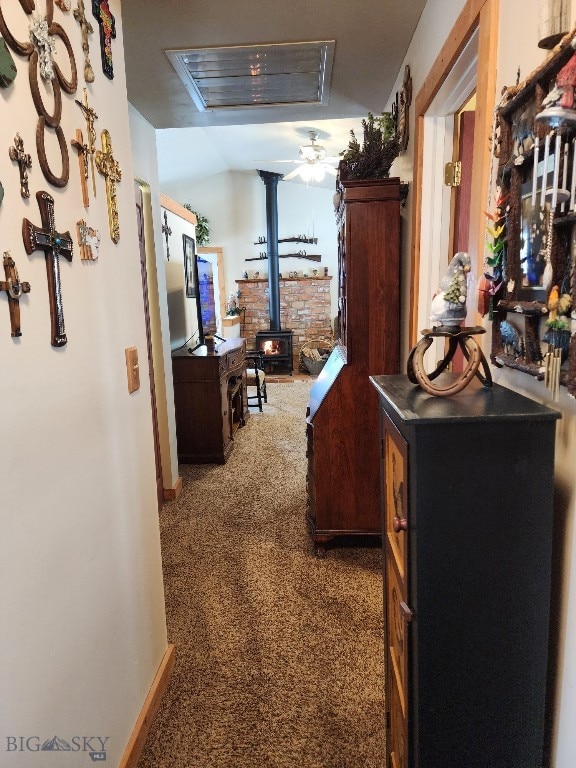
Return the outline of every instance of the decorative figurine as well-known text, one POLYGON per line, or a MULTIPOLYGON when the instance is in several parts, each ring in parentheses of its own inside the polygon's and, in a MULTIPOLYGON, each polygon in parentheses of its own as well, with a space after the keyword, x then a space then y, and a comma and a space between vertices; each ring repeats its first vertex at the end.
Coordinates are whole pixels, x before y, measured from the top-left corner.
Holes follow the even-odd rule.
POLYGON ((467 253, 459 252, 452 259, 445 274, 441 279, 439 287, 432 300, 430 317, 434 326, 460 326, 466 317, 467 275, 470 271, 470 258, 467 253))
POLYGON ((470 259, 467 253, 459 252, 452 259, 446 272, 442 278, 438 289, 432 300, 431 313, 434 328, 422 330, 422 339, 414 346, 409 355, 407 367, 408 378, 413 383, 418 384, 429 394, 445 397, 458 393, 467 386, 475 376, 487 387, 492 387, 492 377, 484 354, 473 336, 485 333, 484 327, 461 327, 466 315, 467 281, 466 276, 470 269, 470 259), (434 339, 444 337, 448 343, 448 350, 433 372, 428 375, 424 365, 424 356, 434 339), (432 384, 433 380, 446 370, 451 362, 458 347, 462 350, 465 361, 463 371, 456 377, 452 376, 440 384, 432 384))
POLYGON ((30 292, 31 288, 30 283, 26 282, 20 282, 18 272, 14 261, 9 252, 4 252, 3 263, 6 280, 0 282, 0 291, 4 291, 8 294, 8 299, 11 327, 11 337, 18 337, 22 335, 20 324, 20 313, 19 300, 22 294, 30 292))
MULTIPOLYGON (((555 86, 544 99, 542 103, 543 110, 536 115, 536 121, 547 124, 552 128, 576 124, 575 96, 576 76, 576 51, 564 67, 560 69, 556 77, 555 86)), ((576 44, 576 39, 570 44, 573 49, 576 44)))
POLYGON ((54 211, 54 199, 47 191, 38 191, 36 196, 41 218, 42 227, 36 227, 27 218, 23 218, 23 240, 26 253, 30 255, 37 250, 44 251, 46 263, 51 323, 51 346, 60 347, 67 343, 64 320, 59 261, 62 255, 71 262, 73 254, 73 242, 69 232, 59 233, 56 229, 54 211))

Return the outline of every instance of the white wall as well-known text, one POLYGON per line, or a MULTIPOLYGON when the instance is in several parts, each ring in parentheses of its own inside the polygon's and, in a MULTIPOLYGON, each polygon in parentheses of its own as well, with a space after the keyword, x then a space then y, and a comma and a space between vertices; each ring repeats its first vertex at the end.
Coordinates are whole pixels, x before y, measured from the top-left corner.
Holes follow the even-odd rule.
MULTIPOLYGON (((169 238, 170 250, 170 259, 164 260, 164 269, 166 277, 166 287, 170 328, 170 342, 172 350, 183 346, 186 342, 197 343, 198 324, 196 298, 186 298, 185 285, 183 234, 195 240, 195 227, 184 219, 167 210, 167 221, 172 233, 169 238)), ((166 247, 164 242, 163 249, 165 255, 166 247)))
MULTIPOLYGON (((576 532, 574 528, 574 517, 576 509, 576 401, 562 390, 560 403, 551 403, 543 383, 512 371, 501 370, 495 378, 501 383, 524 393, 544 403, 560 409, 563 416, 557 428, 555 483, 557 490, 556 517, 564 537, 562 559, 556 566, 561 575, 562 590, 559 599, 559 652, 557 662, 559 672, 557 682, 553 758, 553 768, 572 768, 576 762, 576 735, 573 730, 576 719, 576 596, 576 532)), ((546 53, 537 47, 540 0, 515 0, 508 3, 501 3, 500 18, 500 36, 497 93, 506 85, 515 84, 518 66, 523 80, 543 59, 546 53), (508 31, 515 28, 520 11, 529 22, 522 24, 522 34, 510 35, 508 31)), ((576 3, 572 2, 570 18, 574 22, 576 3)))
MULTIPOLYGON (((576 533, 574 523, 576 500, 576 402, 562 390, 559 403, 551 402, 543 385, 527 375, 506 369, 492 369, 496 381, 561 411, 562 417, 557 428, 555 483, 556 487, 555 512, 563 538, 561 561, 554 563, 561 585, 561 595, 554 595, 555 604, 559 604, 554 622, 559 624, 559 651, 557 661, 558 674, 555 694, 555 718, 551 766, 555 768, 572 768, 576 762, 576 737, 573 730, 576 716, 576 569, 574 562, 576 551, 576 533)), ((537 47, 540 0, 508 0, 500 3, 497 95, 503 86, 515 83, 517 70, 521 68, 521 78, 525 78, 543 59, 547 53, 537 47)), ((463 0, 429 0, 398 76, 393 93, 401 87, 405 62, 411 67, 414 96, 421 89, 430 68, 439 52, 464 4, 463 0)), ((408 328, 410 245, 409 229, 411 218, 412 195, 410 194, 405 214, 407 226, 403 245, 404 283, 404 330, 408 328)), ((406 153, 393 165, 392 172, 407 180, 413 177, 413 140, 406 153)), ((410 128, 413 137, 413 107, 410 128)), ((572 18, 576 8, 572 2, 572 18)), ((489 490, 489 478, 487 478, 487 494, 489 490)))
MULTIPOLYGON (((210 244, 223 247, 226 296, 237 288, 236 282, 246 269, 250 278, 257 269, 261 276, 269 274, 267 261, 245 261, 266 250, 266 246, 254 245, 259 236, 266 236, 266 193, 264 184, 256 173, 233 172, 214 175, 200 182, 163 188, 162 192, 181 204, 190 203, 195 210, 208 218, 210 223, 210 244)), ((280 273, 311 271, 315 268, 322 273, 326 265, 331 276, 337 275, 337 235, 331 190, 281 180, 278 185, 278 224, 279 238, 301 235, 318 237, 318 245, 293 243, 280 244, 278 253, 283 254, 304 250, 310 254, 321 254, 321 263, 302 258, 280 258, 280 273)), ((331 281, 332 316, 337 315, 337 279, 331 281)))
MULTIPOLYGON (((2 406, 0 542, 0 691, 0 766, 23 768, 39 766, 36 752, 7 751, 7 736, 67 739, 91 734, 106 737, 107 765, 117 765, 167 645, 163 595, 146 348, 125 85, 120 1, 111 0, 110 7, 116 18, 117 37, 113 44, 115 75, 113 82, 102 75, 97 44, 90 48, 97 81, 89 88, 89 99, 98 114, 97 131, 108 128, 123 175, 117 190, 121 237, 117 246, 109 238, 104 179, 97 176, 97 198, 86 212, 82 204, 77 155, 70 149, 70 182, 64 190, 49 186, 40 170, 35 143, 37 118, 30 94, 27 60, 14 54, 18 71, 14 84, 1 92, 4 105, 0 134, 5 160, 1 167, 5 197, 0 210, 2 250, 10 250, 22 279, 31 282, 32 292, 21 301, 22 338, 11 339, 6 293, 0 294, 0 389, 2 406), (42 252, 27 256, 22 244, 22 218, 41 224, 35 192, 47 189, 55 199, 55 222, 60 231, 69 230, 76 241, 76 222, 83 217, 101 233, 100 259, 92 263, 80 262, 77 245, 72 263, 61 262, 62 288, 68 345, 58 349, 51 347, 46 269, 42 252), (18 130, 33 161, 30 176, 31 200, 20 198, 17 167, 8 162, 7 152, 18 130), (136 345, 141 367, 142 388, 130 396, 127 391, 124 349, 136 345)), ((73 98, 82 98, 83 55, 76 20, 55 8, 54 18, 68 32, 81 81, 75 95, 63 94, 62 125, 67 142, 85 122, 73 98)), ((1 6, 7 24, 19 40, 28 39, 28 21, 19 2, 1 6)), ((61 752, 60 761, 51 753, 49 762, 55 766, 90 764, 88 755, 77 759, 61 752)), ((49 163, 59 173, 60 155, 50 131, 46 132, 49 163)), ((67 56, 59 47, 58 61, 66 76, 70 71, 67 56)), ((48 110, 52 109, 49 90, 42 88, 48 110)))

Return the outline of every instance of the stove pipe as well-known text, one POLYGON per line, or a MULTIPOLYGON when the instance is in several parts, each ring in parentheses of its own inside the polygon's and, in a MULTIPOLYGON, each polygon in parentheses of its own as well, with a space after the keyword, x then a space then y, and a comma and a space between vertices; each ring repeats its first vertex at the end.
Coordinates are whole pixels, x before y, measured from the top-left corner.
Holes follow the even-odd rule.
POLYGON ((270 331, 280 331, 280 301, 279 278, 278 237, 278 220, 277 187, 278 181, 282 178, 282 174, 257 170, 266 188, 266 210, 267 232, 266 236, 267 244, 269 301, 270 331))

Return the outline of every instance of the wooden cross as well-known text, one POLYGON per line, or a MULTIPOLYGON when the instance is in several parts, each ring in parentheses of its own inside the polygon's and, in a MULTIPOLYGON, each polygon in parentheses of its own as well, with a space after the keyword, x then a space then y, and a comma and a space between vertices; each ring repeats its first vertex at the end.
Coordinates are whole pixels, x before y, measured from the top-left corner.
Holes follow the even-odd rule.
POLYGON ((89 21, 86 19, 85 12, 84 0, 77 0, 77 7, 73 12, 73 16, 80 26, 81 32, 81 39, 82 49, 84 56, 84 73, 85 81, 90 83, 94 81, 94 74, 89 57, 89 35, 93 34, 93 28, 89 21))
POLYGON ((8 298, 11 326, 11 337, 18 337, 22 335, 20 325, 20 313, 19 300, 22 294, 30 292, 31 288, 30 283, 26 282, 20 282, 18 273, 14 261, 8 252, 4 253, 3 263, 6 280, 0 282, 0 291, 6 291, 8 298))
POLYGON ((9 155, 11 160, 18 163, 20 175, 20 193, 23 198, 29 198, 30 196, 27 170, 31 168, 32 164, 32 160, 31 155, 24 152, 24 143, 18 132, 16 134, 13 146, 9 148, 9 155))
POLYGON ((110 79, 114 78, 111 41, 116 37, 115 19, 110 10, 108 0, 92 0, 92 8, 93 14, 98 22, 100 31, 100 40, 102 67, 105 75, 110 79))
POLYGON ((71 146, 77 151, 78 155, 83 203, 85 208, 89 207, 89 197, 87 180, 89 175, 89 160, 90 150, 87 144, 84 143, 83 136, 81 129, 76 129, 76 138, 71 140, 71 146))
POLYGON ((117 202, 116 189, 117 183, 121 181, 121 170, 119 164, 113 156, 112 144, 110 134, 105 128, 101 133, 102 151, 96 151, 96 165, 100 174, 104 176, 106 180, 107 203, 109 216, 109 226, 111 239, 116 244, 119 240, 120 235, 117 202))
POLYGON ((163 219, 164 217, 164 223, 162 227, 162 233, 165 234, 167 260, 170 260, 169 242, 169 238, 172 234, 172 231, 168 224, 167 210, 164 210, 163 219))
POLYGON ((73 242, 69 232, 59 233, 56 229, 54 218, 54 199, 47 191, 37 191, 36 197, 41 216, 42 228, 37 227, 24 217, 22 230, 25 252, 30 255, 37 250, 43 250, 45 254, 51 322, 51 346, 60 347, 67 343, 64 320, 59 263, 60 255, 71 261, 73 254, 73 242))

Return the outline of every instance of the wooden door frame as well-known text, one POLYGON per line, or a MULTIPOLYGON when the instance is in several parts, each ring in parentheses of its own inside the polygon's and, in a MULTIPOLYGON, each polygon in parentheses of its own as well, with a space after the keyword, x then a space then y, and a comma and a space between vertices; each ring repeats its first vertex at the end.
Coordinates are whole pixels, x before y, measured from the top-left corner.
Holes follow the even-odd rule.
POLYGON ((470 257, 478 275, 483 267, 483 254, 485 217, 484 213, 485 201, 489 183, 490 163, 489 141, 492 127, 497 71, 498 16, 499 0, 467 0, 422 86, 415 99, 415 128, 413 189, 414 199, 412 219, 411 273, 409 339, 410 347, 416 343, 418 336, 418 307, 420 260, 422 191, 424 116, 461 53, 474 33, 478 28, 478 71, 484 73, 477 83, 476 123, 471 200, 470 235, 470 257))
POLYGON ((142 288, 149 372, 149 385, 151 408, 153 440, 155 461, 158 513, 162 508, 164 499, 162 461, 160 442, 157 404, 155 383, 153 353, 149 298, 148 281, 146 257, 146 240, 144 214, 145 205, 142 184, 135 180, 134 185, 137 211, 138 231, 138 239, 140 251, 142 288))

